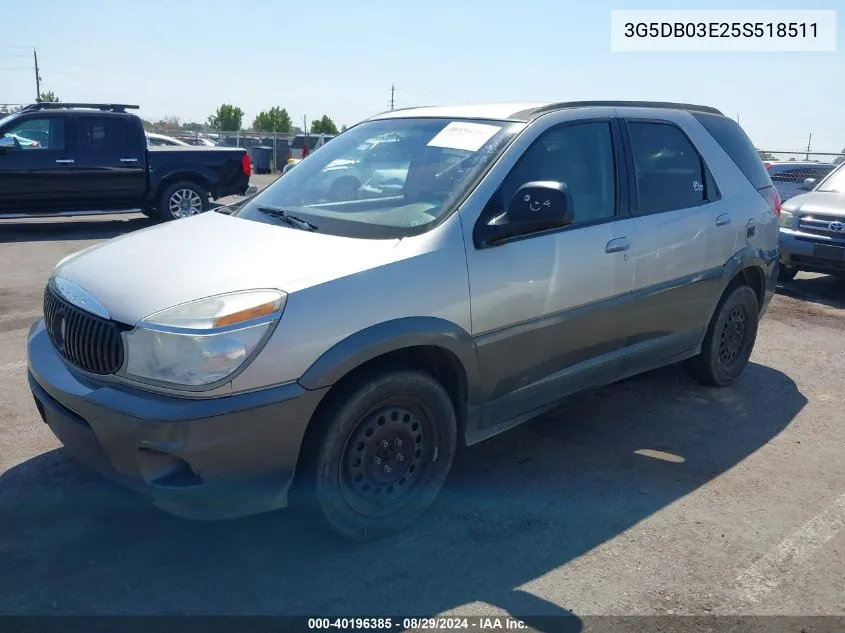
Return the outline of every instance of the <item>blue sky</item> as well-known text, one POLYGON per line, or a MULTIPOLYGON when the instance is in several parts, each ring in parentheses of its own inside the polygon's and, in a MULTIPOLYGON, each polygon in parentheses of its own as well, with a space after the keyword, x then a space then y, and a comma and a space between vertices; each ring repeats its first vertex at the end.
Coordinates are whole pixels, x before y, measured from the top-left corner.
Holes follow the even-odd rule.
POLYGON ((845 28, 845 6, 838 0, 799 2, 737 0, 702 3, 540 0, 404 0, 323 0, 319 2, 184 0, 42 0, 26 2, 11 0, 3 8, 4 33, 0 45, 0 102, 30 102, 35 96, 31 47, 38 48, 43 90, 54 90, 62 100, 109 101, 140 103, 142 117, 156 119, 169 115, 202 122, 223 101, 241 106, 248 125, 259 110, 275 105, 286 107, 296 121, 328 114, 339 124, 351 124, 388 107, 391 82, 396 84, 396 106, 499 101, 610 99, 675 100, 713 105, 739 120, 759 147, 794 150, 804 147, 811 132, 815 151, 839 151, 845 144, 845 28), (837 53, 610 53, 610 10, 616 8, 839 9, 837 53))

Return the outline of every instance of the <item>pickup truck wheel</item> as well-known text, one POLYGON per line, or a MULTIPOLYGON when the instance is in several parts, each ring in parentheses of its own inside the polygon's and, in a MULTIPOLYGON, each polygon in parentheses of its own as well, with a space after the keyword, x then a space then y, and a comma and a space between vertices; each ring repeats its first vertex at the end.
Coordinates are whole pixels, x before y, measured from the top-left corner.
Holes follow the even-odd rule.
POLYGON ((320 415, 320 440, 312 455, 308 456, 308 478, 313 484, 310 500, 333 531, 346 538, 359 541, 381 537, 398 531, 413 523, 430 505, 442 487, 450 470, 457 445, 457 419, 450 397, 442 385, 427 373, 416 371, 393 371, 376 375, 347 386, 320 415))
POLYGON ((192 182, 185 181, 176 183, 166 188, 161 194, 157 210, 159 219, 166 220, 178 219, 198 214, 207 210, 209 206, 209 195, 202 187, 192 182))

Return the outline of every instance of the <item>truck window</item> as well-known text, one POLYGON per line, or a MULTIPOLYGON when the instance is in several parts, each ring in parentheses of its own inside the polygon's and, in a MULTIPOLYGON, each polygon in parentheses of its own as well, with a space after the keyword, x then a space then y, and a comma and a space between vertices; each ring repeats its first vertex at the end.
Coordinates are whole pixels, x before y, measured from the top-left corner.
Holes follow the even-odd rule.
POLYGON ((30 150, 50 150, 61 151, 65 149, 65 141, 64 120, 56 118, 48 119, 28 119, 6 132, 4 136, 13 138, 21 149, 30 150))
POLYGON ((78 128, 80 147, 83 151, 120 151, 133 149, 132 140, 133 136, 128 119, 113 117, 105 117, 87 116, 78 118, 78 128))

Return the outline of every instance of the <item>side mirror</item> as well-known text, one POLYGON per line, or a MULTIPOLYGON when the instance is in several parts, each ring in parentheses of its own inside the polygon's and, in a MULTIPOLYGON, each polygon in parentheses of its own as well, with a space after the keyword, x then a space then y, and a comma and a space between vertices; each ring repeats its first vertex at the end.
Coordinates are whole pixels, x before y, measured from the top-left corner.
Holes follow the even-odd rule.
POLYGON ((507 239, 563 227, 570 225, 574 219, 572 198, 565 183, 550 181, 534 181, 525 184, 516 191, 509 203, 506 211, 489 222, 482 240, 484 245, 489 246, 507 239))
POLYGON ((16 148, 16 143, 14 138, 8 137, 0 137, 0 154, 4 154, 8 153, 12 151, 16 148))
POLYGON ((814 178, 808 178, 803 181, 801 187, 803 190, 810 191, 814 188, 818 180, 814 178))

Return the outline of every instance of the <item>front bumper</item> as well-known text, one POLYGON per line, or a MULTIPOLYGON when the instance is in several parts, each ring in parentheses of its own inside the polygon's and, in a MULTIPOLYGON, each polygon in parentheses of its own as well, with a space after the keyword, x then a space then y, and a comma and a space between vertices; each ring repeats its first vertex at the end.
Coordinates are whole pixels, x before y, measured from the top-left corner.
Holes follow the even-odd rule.
POLYGON ((836 275, 845 275, 845 242, 838 242, 794 230, 781 228, 779 234, 780 262, 784 265, 805 271, 836 275), (817 251, 816 246, 826 246, 833 247, 827 255, 817 251), (833 254, 839 254, 838 258, 833 254))
POLYGON ((211 520, 250 514, 285 507, 306 426, 326 390, 309 391, 294 383, 245 394, 205 399, 173 398, 100 381, 76 373, 60 357, 47 336, 42 320, 32 327, 28 340, 29 383, 41 416, 70 454, 96 471, 150 497, 158 507, 181 517, 211 520))

